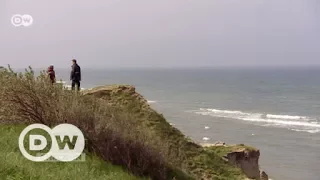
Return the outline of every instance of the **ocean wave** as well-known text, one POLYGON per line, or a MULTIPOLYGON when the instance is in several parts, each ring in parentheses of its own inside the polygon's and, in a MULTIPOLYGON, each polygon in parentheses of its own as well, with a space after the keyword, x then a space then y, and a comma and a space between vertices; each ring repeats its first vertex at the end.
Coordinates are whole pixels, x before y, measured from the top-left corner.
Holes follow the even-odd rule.
POLYGON ((305 116, 297 116, 283 115, 279 115, 267 114, 266 116, 267 118, 278 119, 285 119, 300 120, 306 120, 311 119, 305 116))
POLYGON ((264 114, 254 113, 248 113, 240 111, 224 110, 214 109, 210 109, 200 108, 200 111, 195 111, 195 113, 203 115, 209 115, 217 117, 233 118, 238 119, 238 118, 253 117, 257 117, 257 118, 262 116, 264 114))
POLYGON ((224 110, 212 109, 208 109, 200 108, 200 110, 205 110, 210 111, 216 113, 231 114, 238 114, 243 115, 247 115, 250 113, 246 113, 239 111, 224 110))
POLYGON ((299 129, 291 129, 291 130, 299 132, 306 132, 314 134, 315 133, 319 133, 320 131, 320 129, 309 130, 299 129))
POLYGON ((150 104, 158 103, 156 102, 158 101, 148 100, 146 101, 150 104))
MULTIPOLYGON (((67 84, 66 81, 56 81, 56 83, 64 85, 62 86, 66 88, 70 90, 71 90, 72 86, 67 84)), ((85 90, 87 88, 80 88, 81 90, 85 90)))
MULTIPOLYGON (((72 88, 72 86, 70 85, 65 85, 64 83, 63 87, 69 90, 73 89, 72 88)), ((85 90, 85 88, 80 88, 81 90, 85 90)))
POLYGON ((260 118, 262 119, 250 118, 242 118, 242 120, 246 121, 261 122, 265 122, 278 125, 296 126, 298 126, 312 127, 316 127, 320 128, 320 124, 309 123, 307 122, 291 121, 280 120, 272 119, 264 119, 260 118))
POLYGON ((225 110, 206 108, 200 108, 199 110, 193 111, 194 113, 202 115, 207 115, 215 117, 229 118, 234 119, 251 122, 257 124, 259 124, 263 126, 269 126, 285 128, 290 129, 296 131, 300 131, 312 133, 316 133, 320 132, 320 122, 316 119, 311 117, 303 116, 281 115, 274 114, 254 113, 244 112, 236 110, 225 110))
POLYGON ((56 81, 56 83, 66 84, 66 81, 56 81))

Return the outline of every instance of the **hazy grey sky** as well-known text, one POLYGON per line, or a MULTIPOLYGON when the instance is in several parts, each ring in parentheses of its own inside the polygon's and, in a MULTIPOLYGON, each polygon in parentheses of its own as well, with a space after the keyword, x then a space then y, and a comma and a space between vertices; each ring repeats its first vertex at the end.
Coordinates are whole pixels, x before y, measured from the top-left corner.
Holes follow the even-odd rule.
POLYGON ((121 67, 144 66, 160 67, 195 66, 232 66, 299 65, 320 65, 320 0, 315 0, 0 0, 0 65, 10 64, 14 67, 25 67, 29 65, 36 67, 47 67, 50 63, 58 67, 70 68, 71 58, 77 58, 81 67, 121 67), (9 19, 15 14, 30 14, 35 21, 31 27, 14 27, 9 19))

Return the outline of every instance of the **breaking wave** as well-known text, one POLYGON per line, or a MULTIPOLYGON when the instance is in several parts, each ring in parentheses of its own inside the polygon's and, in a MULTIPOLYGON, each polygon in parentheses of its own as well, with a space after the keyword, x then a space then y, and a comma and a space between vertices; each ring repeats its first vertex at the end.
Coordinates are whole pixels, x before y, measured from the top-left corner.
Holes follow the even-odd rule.
POLYGON ((295 120, 304 119, 308 120, 308 117, 302 116, 295 116, 283 115, 279 115, 267 114, 266 117, 274 119, 290 119, 295 120))
MULTIPOLYGON (((67 90, 71 90, 72 86, 67 84, 66 81, 56 81, 56 83, 62 84, 64 88, 69 89, 67 90)), ((81 88, 79 89, 83 90, 86 88, 81 88)))
POLYGON ((150 104, 158 103, 156 102, 158 101, 148 100, 146 101, 150 104))
MULTIPOLYGON (((72 86, 70 85, 64 85, 64 86, 66 89, 71 90, 72 88, 72 86)), ((81 90, 85 90, 85 88, 80 88, 81 90)))
POLYGON ((229 118, 234 119, 250 122, 265 126, 270 126, 291 129, 289 130, 297 131, 313 133, 319 133, 320 131, 320 122, 316 119, 311 117, 303 116, 280 115, 271 114, 255 113, 244 112, 240 111, 226 110, 200 108, 199 110, 193 111, 194 113, 202 115, 207 115, 215 117, 229 118))

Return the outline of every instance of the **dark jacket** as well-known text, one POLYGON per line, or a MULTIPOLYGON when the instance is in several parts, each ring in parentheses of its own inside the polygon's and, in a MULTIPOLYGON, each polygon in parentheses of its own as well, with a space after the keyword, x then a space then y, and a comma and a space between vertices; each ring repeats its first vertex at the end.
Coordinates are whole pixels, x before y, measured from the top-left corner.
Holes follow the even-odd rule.
POLYGON ((74 64, 71 66, 72 68, 70 76, 70 80, 77 81, 81 81, 81 69, 79 65, 78 64, 74 64))
POLYGON ((55 72, 52 66, 50 66, 47 71, 49 78, 50 78, 52 83, 55 83, 55 72))

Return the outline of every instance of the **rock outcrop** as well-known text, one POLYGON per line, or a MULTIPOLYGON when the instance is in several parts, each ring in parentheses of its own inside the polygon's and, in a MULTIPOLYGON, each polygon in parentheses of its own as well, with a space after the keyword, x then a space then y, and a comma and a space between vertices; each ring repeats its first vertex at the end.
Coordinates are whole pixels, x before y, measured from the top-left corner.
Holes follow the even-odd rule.
POLYGON ((239 149, 231 152, 225 155, 225 156, 229 162, 233 164, 242 169, 242 170, 246 175, 248 178, 255 179, 259 179, 260 177, 260 173, 259 166, 258 162, 260 154, 259 150, 253 150, 249 151, 244 148, 243 149, 239 149))
POLYGON ((221 150, 221 148, 224 148, 223 154, 220 154, 225 160, 234 165, 242 170, 247 177, 251 179, 264 180, 268 180, 268 176, 265 171, 261 170, 260 171, 259 163, 260 151, 257 149, 243 145, 244 144, 236 145, 227 145, 226 143, 222 142, 217 142, 214 144, 200 144, 204 147, 210 148, 212 149, 216 148, 221 150))

